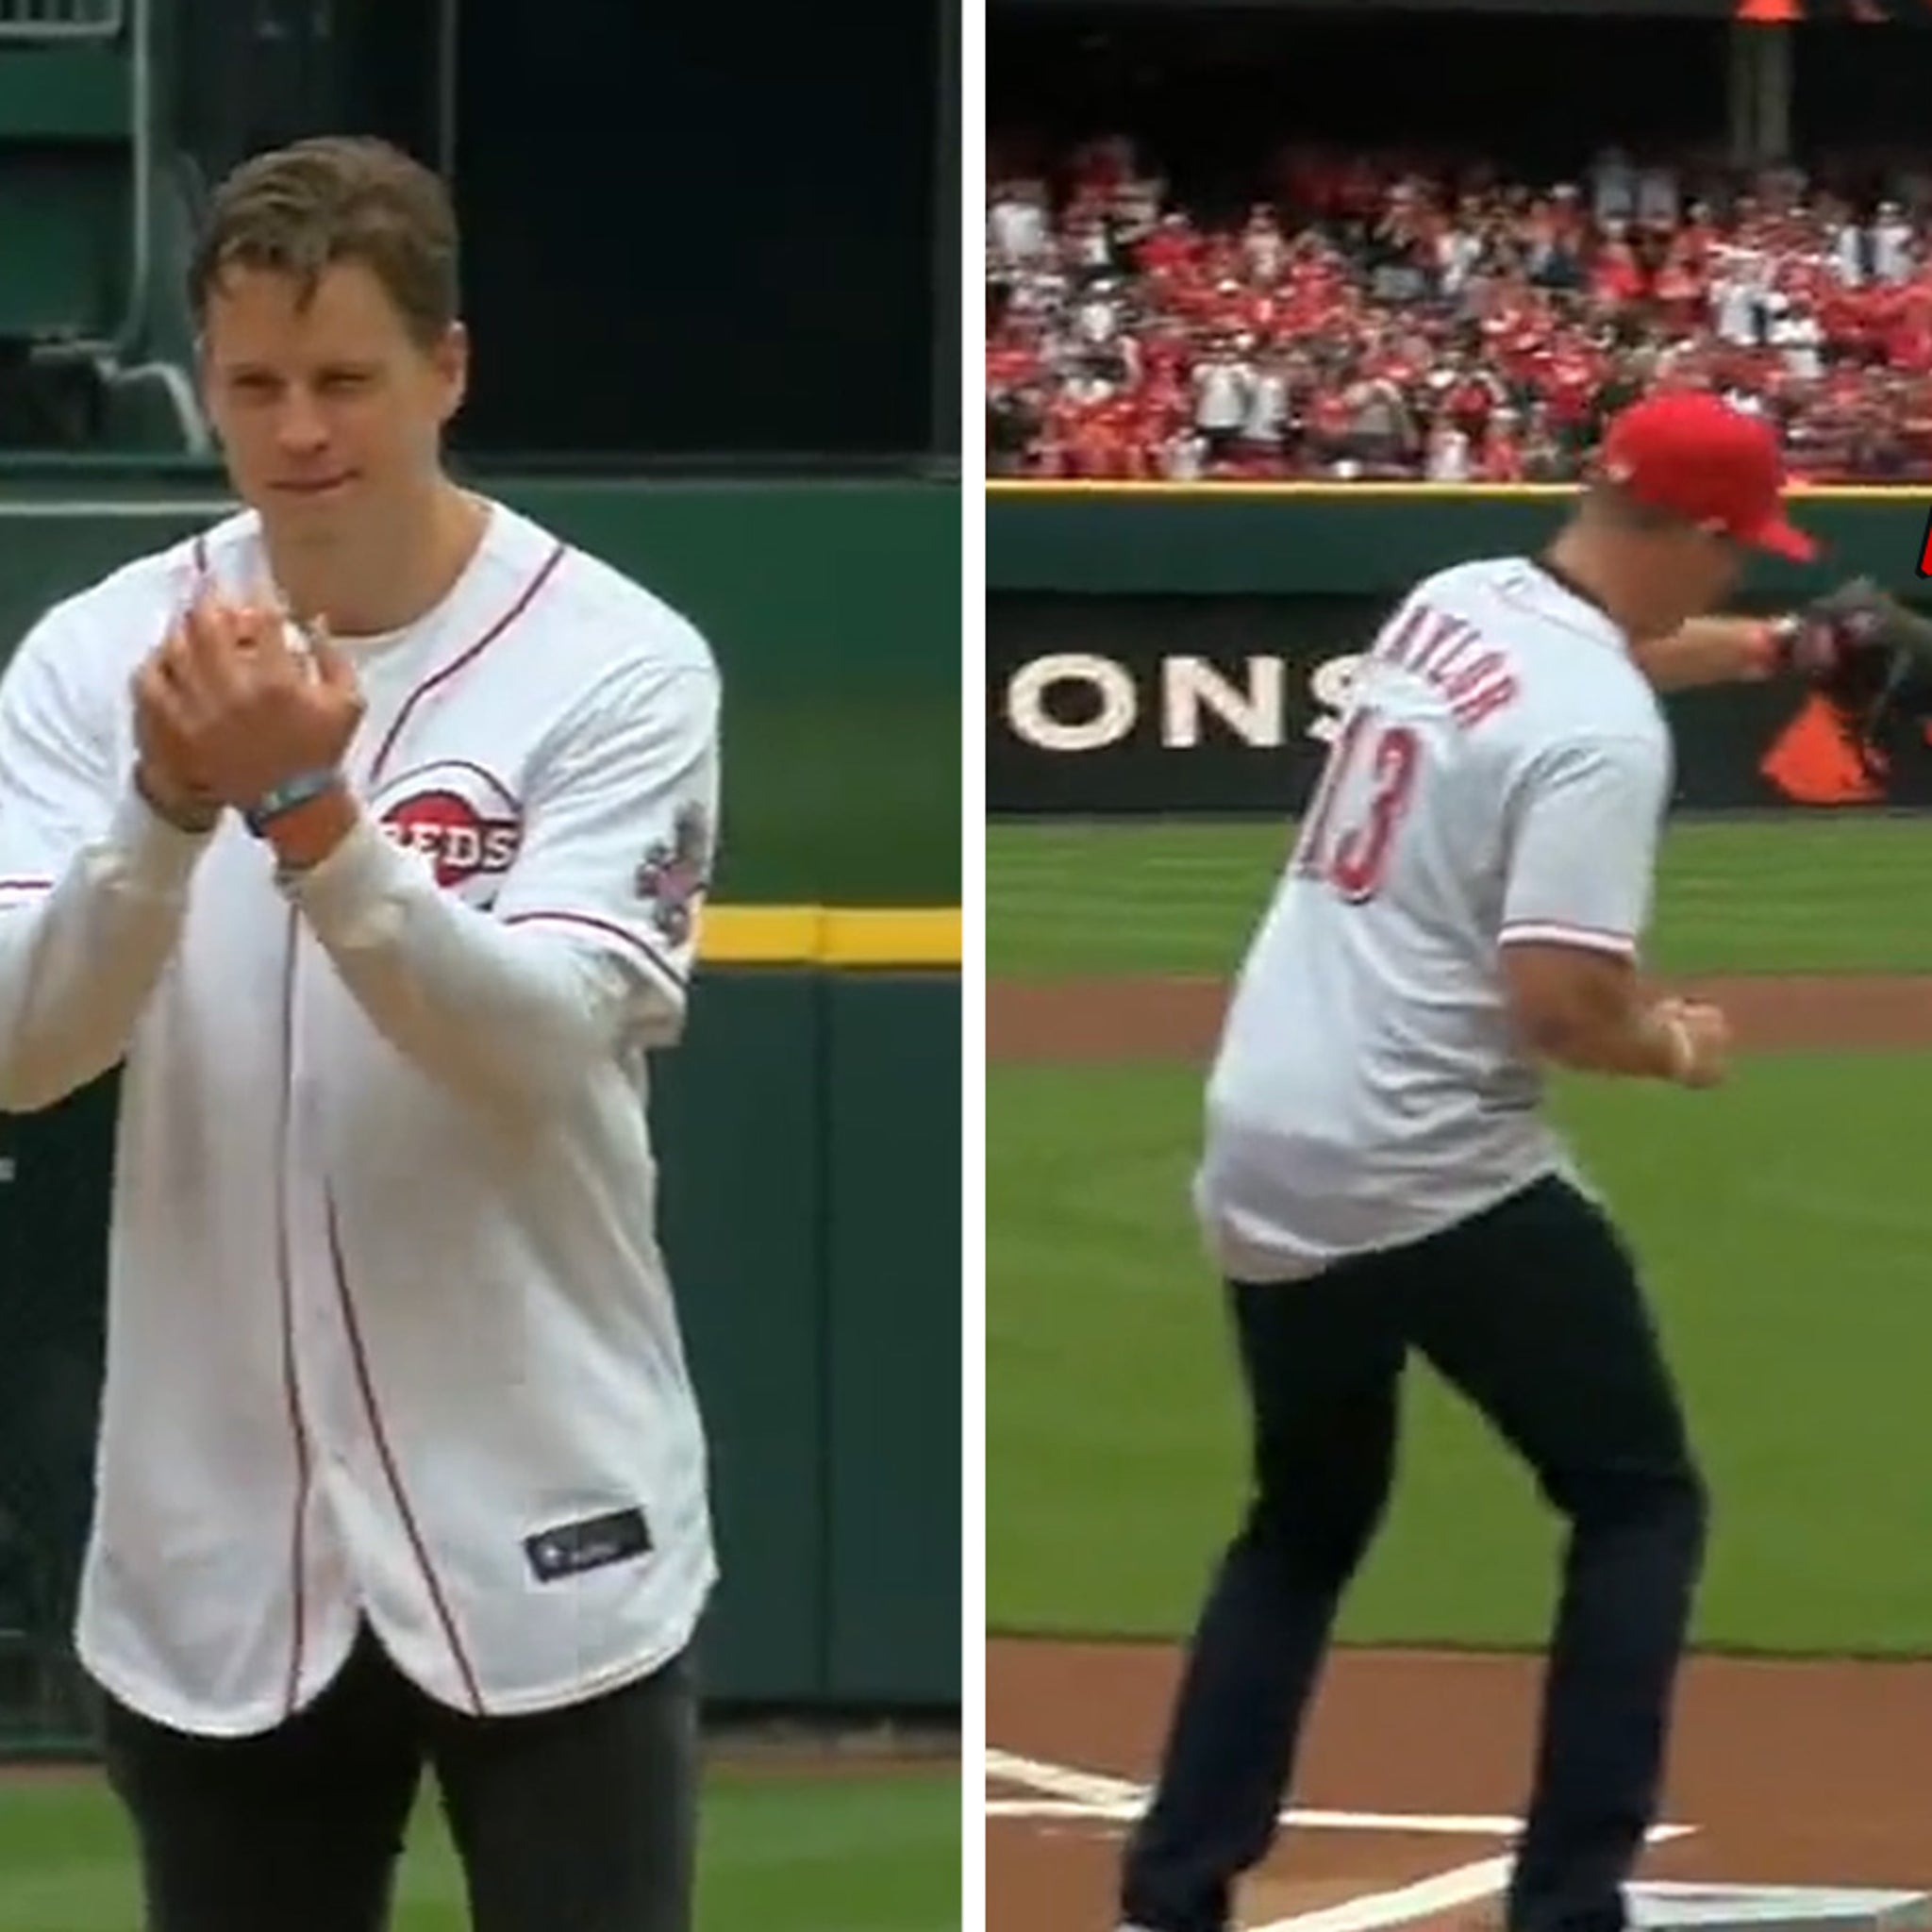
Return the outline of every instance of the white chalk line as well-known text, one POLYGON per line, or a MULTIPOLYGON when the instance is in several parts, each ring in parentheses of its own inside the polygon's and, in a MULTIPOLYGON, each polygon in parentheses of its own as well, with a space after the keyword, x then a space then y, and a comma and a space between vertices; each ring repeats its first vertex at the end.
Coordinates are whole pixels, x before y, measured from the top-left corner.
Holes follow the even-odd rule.
MULTIPOLYGON (((1134 1781, 988 1748, 985 1757, 985 1775, 1026 1788, 1057 1805, 1052 1816, 1074 1816, 1083 1805, 1095 1816, 1134 1816, 1146 1806, 1148 1788, 1134 1781)), ((1373 1830, 1507 1837, 1521 1830, 1519 1820, 1504 1816, 1389 1812, 1296 1807, 1282 1813, 1283 1822, 1306 1828, 1373 1830)), ((1028 1800, 988 1800, 988 1816, 1024 1817, 1028 1800)))
MULTIPOLYGON (((990 1748, 985 1753, 985 1776, 1023 1787, 1039 1795, 1031 1798, 988 1799, 983 1807, 987 1816, 1011 1819, 1091 1817, 1096 1820, 1130 1820, 1145 1808, 1150 1789, 1135 1781, 990 1748)), ((1295 1807, 1280 1813, 1281 1824, 1303 1829, 1352 1830, 1430 1835, 1513 1838, 1523 1829, 1520 1818, 1498 1814, 1421 1813, 1295 1807)), ((1655 1829, 1663 1836, 1680 1836, 1690 1827, 1665 1824, 1655 1829)))
MULTIPOLYGON (((1507 1887, 1514 1857, 1506 1854, 1472 1861, 1401 1886, 1270 1922, 1246 1932, 1378 1932, 1498 1895, 1507 1887)), ((1144 1808, 1150 1790, 1134 1781, 989 1748, 985 1754, 986 1776, 1027 1788, 1039 1795, 1024 1799, 987 1799, 987 1818, 1130 1822, 1144 1808)), ((1381 1812, 1288 1807, 1279 1815, 1282 1824, 1304 1829, 1349 1829, 1447 1835, 1514 1837, 1522 1828, 1521 1819, 1497 1815, 1381 1812)), ((1694 1834, 1696 1826, 1663 1822, 1650 1828, 1647 1841, 1657 1844, 1694 1834)))
POLYGON ((1253 1932, 1374 1932, 1499 1894, 1507 1886, 1513 1862, 1508 1857, 1497 1856, 1459 1866, 1394 1890, 1367 1894, 1340 1905, 1300 1913, 1253 1928, 1253 1932))
POLYGON ((1035 1798, 1031 1799, 986 1799, 981 1813, 987 1819, 1036 1822, 1063 1821, 1095 1823, 1131 1823, 1143 1807, 1126 1803, 1097 1805, 1076 1800, 1035 1798))
POLYGON ((1136 1781, 1016 1755, 988 1746, 984 1754, 985 1776, 1021 1785, 1046 1797, 1108 1806, 1128 1803, 1143 1807, 1148 1795, 1148 1788, 1136 1781))
MULTIPOLYGON (((1395 1889, 1367 1894, 1339 1906, 1315 1909, 1246 1929, 1242 1932, 1376 1932, 1501 1894, 1507 1885, 1514 1860, 1506 1855, 1474 1861, 1395 1889)), ((1696 1827, 1663 1824, 1651 1829, 1647 1839, 1654 1843, 1693 1834, 1696 1827)))
MULTIPOLYGON (((1319 1908, 1246 1928, 1243 1932, 1376 1932, 1501 1894, 1507 1887, 1513 1866, 1513 1858, 1506 1854, 1468 1863, 1398 1888, 1368 1894, 1334 1907, 1319 1908)), ((1647 1835, 1653 1844, 1693 1834, 1696 1827, 1661 1824, 1647 1835)))
MULTIPOLYGON (((1507 1839, 1519 1829, 1515 1822, 1498 1817, 1447 1814, 1379 1812, 1292 1807, 1280 1813, 1281 1824, 1300 1829, 1346 1830, 1426 1836, 1489 1836, 1507 1839)), ((1089 1820, 1096 1822, 1130 1822, 1145 1808, 1143 1798, 1099 1801, 1074 1798, 1021 1797, 986 1799, 982 1807, 985 1817, 1008 1820, 1089 1820)))

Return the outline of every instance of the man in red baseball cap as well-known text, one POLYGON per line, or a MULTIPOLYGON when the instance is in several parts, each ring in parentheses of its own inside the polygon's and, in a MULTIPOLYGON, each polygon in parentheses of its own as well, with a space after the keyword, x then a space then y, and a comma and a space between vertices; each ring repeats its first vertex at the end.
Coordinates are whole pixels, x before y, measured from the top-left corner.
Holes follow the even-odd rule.
MULTIPOLYGON (((1574 513, 1540 560, 1607 612, 1630 638, 1640 656, 1726 603, 1752 550, 1804 563, 1818 555, 1815 542, 1788 520, 1783 504, 1784 468, 1775 434, 1766 423, 1707 392, 1651 393, 1612 418, 1574 513)), ((1719 620, 1724 658, 1744 652, 1738 665, 1712 666, 1720 676, 1746 675, 1757 628, 1747 620, 1719 620)), ((1703 675, 1676 676, 1674 664, 1657 666, 1665 685, 1705 681, 1703 675)))
POLYGON ((1785 473, 1775 435, 1766 422, 1706 391, 1662 392, 1639 400, 1611 420, 1602 453, 1602 476, 1631 500, 1745 545, 1804 563, 1816 556, 1816 543, 1785 518, 1781 498, 1785 473))

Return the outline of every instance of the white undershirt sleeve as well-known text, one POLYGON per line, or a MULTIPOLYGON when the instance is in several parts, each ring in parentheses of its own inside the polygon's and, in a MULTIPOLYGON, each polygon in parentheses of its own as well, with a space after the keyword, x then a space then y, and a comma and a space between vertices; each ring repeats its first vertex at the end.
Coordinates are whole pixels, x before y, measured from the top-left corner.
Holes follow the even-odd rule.
POLYGON ((284 881, 352 994, 382 1036, 427 1074, 480 1102, 535 1111, 554 1105, 582 1082, 593 1065, 632 1045, 664 1046, 680 1035, 701 908, 712 868, 719 790, 719 681, 708 666, 625 665, 581 705, 541 757, 519 850, 494 908, 481 911, 441 889, 425 857, 396 844, 368 816, 323 864, 284 881))
POLYGON ((0 1110, 25 1114, 52 1105, 119 1064, 180 935, 191 874, 208 839, 173 827, 151 811, 116 761, 120 733, 105 701, 126 694, 97 691, 90 641, 58 608, 30 631, 0 677, 0 1110))

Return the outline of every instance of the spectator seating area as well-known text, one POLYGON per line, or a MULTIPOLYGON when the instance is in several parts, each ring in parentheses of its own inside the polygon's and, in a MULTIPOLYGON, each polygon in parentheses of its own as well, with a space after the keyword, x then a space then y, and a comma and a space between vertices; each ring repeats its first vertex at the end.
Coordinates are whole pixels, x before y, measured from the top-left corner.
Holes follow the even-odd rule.
POLYGON ((207 435, 188 375, 192 329, 177 284, 192 222, 192 187, 169 136, 170 0, 0 0, 0 451, 118 448, 174 454, 206 449, 207 435))
POLYGON ((1740 176, 1720 166, 1603 152, 1574 181, 1519 180, 1501 168, 1437 156, 1330 152, 1291 145, 1254 171, 1247 205, 1225 211, 1188 204, 1132 141, 1119 137, 1058 155, 991 143, 986 245, 988 464, 992 476, 1106 479, 1569 481, 1608 411, 1660 386, 1709 388, 1779 423, 1794 477, 1810 482, 1922 483, 1932 477, 1932 183, 1786 168, 1740 176))

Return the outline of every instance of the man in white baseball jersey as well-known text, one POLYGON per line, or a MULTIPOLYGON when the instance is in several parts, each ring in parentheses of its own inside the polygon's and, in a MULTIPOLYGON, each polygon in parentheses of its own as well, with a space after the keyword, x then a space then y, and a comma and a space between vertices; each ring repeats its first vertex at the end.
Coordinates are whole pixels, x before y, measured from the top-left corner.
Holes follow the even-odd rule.
POLYGON ((46 612, 0 678, 0 1107, 31 1111, 123 1067, 99 1481, 77 1625, 81 1660, 105 1691, 107 1762, 138 1836, 151 1932, 376 1932, 422 1767, 433 1765, 482 1932, 684 1932, 690 1926, 698 1704, 689 1648, 714 1576, 704 1440, 656 1228, 643 1057, 679 1037, 718 806, 719 677, 705 639, 646 590, 443 473, 440 435, 464 390, 455 220, 440 181, 378 143, 325 139, 254 158, 221 187, 192 274, 208 404, 243 510, 181 545, 139 558, 46 612))
POLYGON ((1726 1024, 1712 1008, 1647 997, 1637 975, 1673 755, 1653 684, 1745 675, 1766 627, 1698 616, 1723 602, 1748 545, 1804 558, 1811 544, 1783 519, 1776 445, 1763 425, 1704 394, 1639 402, 1610 426, 1598 476, 1545 555, 1491 558, 1438 572, 1405 597, 1375 639, 1283 877, 1240 975, 1210 1080, 1195 1200, 1213 1261, 1227 1282, 1254 1431, 1254 1496, 1197 1626, 1153 1806, 1127 1848, 1120 1905, 1136 1932, 1225 1932, 1235 1883, 1269 1848, 1338 1603, 1377 1528, 1392 1481, 1399 1378, 1413 1348, 1467 1396, 1528 1464, 1571 1529, 1533 1798, 1507 1899, 1508 1932, 1617 1932, 1624 1883, 1654 1818, 1670 1699, 1704 1546, 1705 1491, 1630 1254, 1541 1111, 1545 1065, 1707 1088, 1724 1073, 1726 1024))

